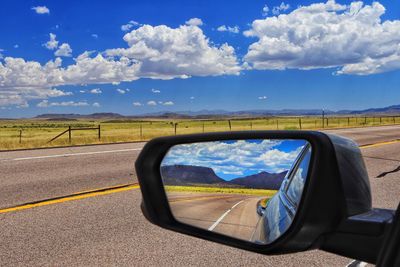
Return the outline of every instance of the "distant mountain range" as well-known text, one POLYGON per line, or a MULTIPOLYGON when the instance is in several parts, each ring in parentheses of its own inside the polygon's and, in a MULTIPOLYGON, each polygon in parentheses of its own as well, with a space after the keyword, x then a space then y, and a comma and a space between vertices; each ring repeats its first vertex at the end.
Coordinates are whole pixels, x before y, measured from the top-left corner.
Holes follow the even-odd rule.
POLYGON ((278 190, 287 172, 275 173, 262 172, 244 177, 240 177, 227 181, 216 175, 213 169, 206 167, 186 165, 170 165, 170 166, 161 166, 161 172, 164 184, 169 185, 202 185, 228 187, 240 187, 258 189, 269 189, 278 190))
MULTIPOLYGON (((249 110, 237 111, 215 110, 185 111, 148 113, 137 115, 123 115, 116 113, 109 113, 77 114, 69 113, 71 114, 42 114, 34 117, 40 119, 56 120, 85 119, 99 119, 122 120, 149 118, 191 119, 203 119, 240 117, 244 118, 253 117, 282 116, 304 116, 321 115, 323 110, 317 109, 283 109, 281 110, 249 110)), ((378 108, 373 108, 361 110, 341 110, 337 111, 325 110, 325 114, 329 116, 338 115, 336 116, 347 115, 395 115, 400 114, 400 105, 393 105, 388 107, 378 108)))

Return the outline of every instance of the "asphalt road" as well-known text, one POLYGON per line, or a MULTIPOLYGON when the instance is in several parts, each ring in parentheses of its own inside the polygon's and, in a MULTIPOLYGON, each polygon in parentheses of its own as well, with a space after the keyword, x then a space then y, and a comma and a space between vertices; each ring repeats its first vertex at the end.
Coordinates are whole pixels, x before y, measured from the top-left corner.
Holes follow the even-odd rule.
POLYGON ((168 194, 171 209, 174 216, 179 221, 205 229, 241 239, 247 241, 251 241, 257 225, 261 217, 256 214, 256 204, 262 197, 247 195, 219 194, 211 193, 179 193, 173 192, 168 194))
POLYGON ((144 144, 142 143, 63 148, 32 150, 9 152, 4 152, 0 153, 0 208, 8 207, 30 202, 56 197, 63 196, 82 191, 113 186, 137 182, 134 166, 135 160, 144 144))
MULTIPOLYGON (((279 256, 265 256, 228 247, 164 230, 147 222, 140 212, 140 192, 136 187, 122 190, 116 190, 81 198, 62 199, 50 205, 44 205, 27 209, 0 213, 0 266, 87 266, 110 265, 137 266, 262 266, 345 266, 350 259, 319 251, 315 251, 279 256)), ((2 209, 31 202, 69 195, 83 191, 137 182, 133 165, 143 143, 111 145, 36 150, 0 153, 0 205, 2 209)), ((400 142, 367 147, 362 149, 370 177, 375 207, 395 208, 400 200, 400 187, 398 170, 400 165, 400 142)), ((361 145, 400 139, 400 127, 395 126, 336 130, 330 132, 354 138, 361 145)))

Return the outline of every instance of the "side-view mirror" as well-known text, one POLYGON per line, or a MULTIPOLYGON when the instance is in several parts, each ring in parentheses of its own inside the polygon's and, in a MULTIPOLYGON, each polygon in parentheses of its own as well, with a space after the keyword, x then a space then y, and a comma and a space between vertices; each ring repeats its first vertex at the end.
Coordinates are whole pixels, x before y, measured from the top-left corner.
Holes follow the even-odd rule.
POLYGON ((143 197, 142 211, 149 221, 164 228, 243 249, 265 254, 279 254, 319 249, 373 263, 377 261, 384 234, 392 222, 394 211, 390 210, 372 208, 369 180, 359 148, 353 141, 340 137, 312 131, 257 131, 201 134, 157 138, 147 143, 136 162, 136 169, 143 197))

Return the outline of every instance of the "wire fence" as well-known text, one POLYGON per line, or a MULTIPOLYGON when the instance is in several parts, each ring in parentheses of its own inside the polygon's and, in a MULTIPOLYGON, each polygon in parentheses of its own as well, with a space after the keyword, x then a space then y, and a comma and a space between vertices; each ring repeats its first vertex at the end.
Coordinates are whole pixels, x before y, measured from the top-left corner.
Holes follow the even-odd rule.
POLYGON ((89 121, 55 121, 55 122, 32 120, 21 121, 17 120, 10 120, 0 121, 0 150, 54 146, 106 143, 141 141, 146 141, 156 137, 174 135, 223 131, 262 130, 314 130, 353 127, 361 127, 400 124, 400 116, 387 116, 319 117, 273 117, 246 119, 190 120, 163 120, 133 121, 129 120, 89 121), (63 132, 68 134, 59 135, 63 132), (94 131, 83 131, 85 130, 96 130, 94 131), (60 135, 57 139, 53 138, 60 135))

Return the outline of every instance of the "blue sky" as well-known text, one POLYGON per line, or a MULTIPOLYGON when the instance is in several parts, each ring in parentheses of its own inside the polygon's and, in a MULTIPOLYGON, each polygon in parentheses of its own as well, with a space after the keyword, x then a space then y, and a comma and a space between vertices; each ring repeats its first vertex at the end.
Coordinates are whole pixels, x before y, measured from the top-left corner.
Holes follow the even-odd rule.
POLYGON ((207 167, 212 168, 217 175, 226 180, 230 180, 239 177, 255 174, 262 172, 277 173, 290 169, 296 158, 305 144, 306 140, 262 140, 257 139, 253 140, 238 140, 196 143, 181 145, 177 145, 171 148, 163 159, 162 166, 173 165, 187 165, 207 167))
POLYGON ((5 0, 0 11, 1 38, 0 43, 0 117, 28 117, 44 113, 73 113, 116 112, 127 115, 161 111, 174 111, 212 109, 236 110, 297 108, 302 109, 359 109, 400 104, 400 47, 400 2, 384 0, 378 2, 366 1, 362 4, 350 1, 228 1, 95 1, 39 1, 5 0))

